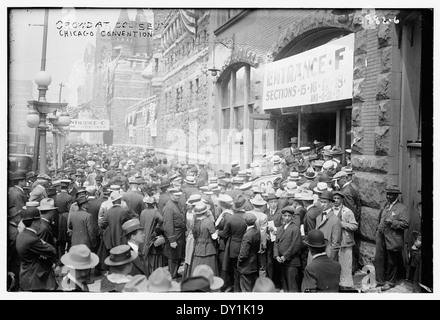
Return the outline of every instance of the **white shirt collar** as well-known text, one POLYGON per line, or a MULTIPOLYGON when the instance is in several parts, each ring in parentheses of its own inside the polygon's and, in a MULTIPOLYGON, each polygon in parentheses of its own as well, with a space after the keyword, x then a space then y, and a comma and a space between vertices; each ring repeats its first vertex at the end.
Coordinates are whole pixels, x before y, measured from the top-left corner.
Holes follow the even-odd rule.
POLYGON ((288 222, 290 223, 284 224, 283 229, 284 227, 284 231, 292 222, 293 221, 288 222))
POLYGON ((247 231, 255 226, 247 226, 246 232, 247 231))
POLYGON ((349 181, 345 183, 342 187, 343 188, 348 185, 349 185, 351 181, 349 181))
POLYGON ((24 228, 36 234, 37 236, 37 231, 29 227, 24 228))
POLYGON ((324 213, 329 214, 332 209, 333 211, 333 206, 332 208, 325 210, 324 213))
POLYGON ((17 185, 15 185, 15 187, 22 191, 23 192, 25 191, 20 187, 17 185))
POLYGON ((317 254, 312 256, 312 259, 314 259, 320 256, 322 256, 326 255, 326 252, 321 252, 323 253, 319 253, 317 254))
POLYGON ((49 223, 50 225, 51 222, 47 219, 43 217, 41 217, 41 220, 43 220, 49 223))
POLYGON ((312 206, 313 208, 314 204, 309 205, 306 209, 307 210, 309 210, 312 206))
POLYGON ((139 246, 134 243, 130 241, 127 243, 131 248, 132 248, 134 252, 138 252, 139 246))

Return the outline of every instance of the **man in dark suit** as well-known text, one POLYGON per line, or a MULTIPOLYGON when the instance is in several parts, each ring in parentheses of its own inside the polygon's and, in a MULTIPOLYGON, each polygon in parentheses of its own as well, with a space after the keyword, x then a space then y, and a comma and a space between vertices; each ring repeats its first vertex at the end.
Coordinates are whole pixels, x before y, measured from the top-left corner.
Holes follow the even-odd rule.
POLYGON ((54 227, 53 219, 55 210, 58 208, 54 206, 54 202, 52 198, 48 198, 41 200, 40 205, 38 208, 40 212, 41 218, 41 224, 39 229, 37 232, 39 237, 44 241, 55 247, 55 234, 53 231, 53 225, 54 227))
POLYGON ((25 171, 19 170, 13 173, 12 179, 15 185, 8 193, 8 206, 14 215, 19 213, 26 204, 28 198, 23 188, 26 186, 26 176, 25 171))
POLYGON ((159 213, 161 213, 163 217, 163 209, 164 207, 170 199, 171 198, 168 192, 168 188, 169 188, 171 184, 169 180, 167 179, 162 179, 161 182, 160 186, 161 194, 160 194, 157 206, 159 213))
POLYGON ((247 227, 245 234, 243 236, 237 262, 237 269, 240 274, 240 288, 242 292, 251 292, 259 273, 258 260, 258 252, 260 249, 260 233, 255 224, 257 220, 256 215, 251 212, 246 212, 244 216, 244 221, 247 227))
POLYGON ((163 228, 166 241, 163 253, 168 259, 169 269, 173 279, 177 278, 181 275, 178 274, 178 269, 185 256, 185 245, 186 241, 185 236, 185 231, 186 227, 185 225, 184 216, 179 208, 178 202, 182 192, 174 188, 169 189, 170 199, 163 208, 163 228))
POLYGON ((121 206, 122 202, 122 195, 117 191, 113 191, 110 196, 112 203, 112 207, 107 210, 102 217, 100 222, 98 221, 99 225, 103 230, 103 234, 101 244, 98 250, 98 255, 100 260, 101 268, 105 270, 109 269, 105 263, 105 259, 110 255, 110 250, 115 247, 125 243, 127 241, 123 235, 122 224, 127 221, 131 218, 127 209, 121 206))
POLYGON ((129 274, 133 276, 138 275, 148 275, 148 272, 146 270, 145 259, 142 253, 142 246, 144 241, 145 235, 143 228, 140 223, 140 219, 130 219, 122 225, 123 232, 123 236, 127 239, 127 243, 133 251, 138 253, 138 255, 132 264, 132 268, 129 274))
POLYGON ((234 292, 241 292, 240 283, 240 274, 238 270, 238 258, 243 237, 246 231, 247 227, 244 221, 245 206, 246 202, 245 198, 241 194, 235 201, 233 206, 233 210, 234 214, 227 220, 225 226, 223 230, 219 232, 219 236, 223 238, 227 239, 225 251, 225 259, 229 256, 230 265, 232 268, 234 280, 233 279, 234 287, 234 292))
POLYGON ((341 269, 341 267, 339 263, 330 259, 325 252, 327 245, 327 240, 325 240, 324 235, 319 229, 314 229, 309 232, 307 240, 305 241, 309 248, 312 257, 312 261, 308 263, 304 271, 304 276, 302 281, 301 290, 304 292, 338 292, 341 269))
POLYGON ((402 253, 404 245, 404 232, 409 226, 409 214, 407 206, 398 201, 398 195, 401 193, 397 184, 385 189, 387 202, 385 206, 381 211, 379 215, 379 223, 376 234, 376 249, 374 261, 374 265, 376 272, 376 280, 377 286, 381 287, 382 291, 388 290, 396 285, 399 274, 405 274, 402 269, 404 268, 403 263, 403 258, 402 253))
POLYGON ((281 265, 281 276, 282 288, 284 292, 299 292, 300 260, 301 235, 300 230, 300 215, 298 214, 293 206, 288 206, 282 209, 282 217, 284 224, 280 227, 277 230, 276 240, 273 254, 278 263, 281 265))
POLYGON ((101 205, 106 199, 103 193, 102 198, 96 197, 96 187, 88 187, 86 188, 88 195, 88 204, 89 206, 88 211, 90 214, 90 220, 92 227, 93 232, 92 233, 93 238, 95 238, 96 245, 90 250, 94 253, 97 253, 101 240, 101 236, 99 227, 98 222, 98 215, 101 205))
POLYGON ((37 234, 41 224, 40 213, 36 207, 28 207, 22 213, 22 220, 26 228, 17 236, 16 245, 17 251, 20 258, 20 289, 24 291, 51 291, 57 289, 57 284, 51 268, 56 258, 56 251, 54 247, 48 243, 40 239, 37 234))
POLYGON ((132 218, 139 218, 142 211, 144 209, 143 196, 139 190, 138 189, 139 184, 137 180, 131 180, 133 181, 129 181, 130 187, 130 188, 124 195, 124 200, 126 203, 129 209, 130 214, 132 218))
POLYGON ((8 235, 7 256, 8 287, 7 288, 8 291, 18 291, 19 289, 20 259, 17 252, 16 244, 16 240, 19 233, 18 225, 21 220, 21 210, 17 212, 13 207, 8 212, 8 227, 7 231, 8 235))
POLYGON ((58 257, 60 258, 65 254, 66 250, 66 245, 70 246, 70 238, 67 233, 67 224, 68 214, 71 206, 74 200, 73 196, 68 193, 68 190, 71 180, 65 179, 67 180, 61 180, 61 191, 57 196, 55 200, 55 205, 58 209, 58 216, 59 218, 57 240, 58 257))

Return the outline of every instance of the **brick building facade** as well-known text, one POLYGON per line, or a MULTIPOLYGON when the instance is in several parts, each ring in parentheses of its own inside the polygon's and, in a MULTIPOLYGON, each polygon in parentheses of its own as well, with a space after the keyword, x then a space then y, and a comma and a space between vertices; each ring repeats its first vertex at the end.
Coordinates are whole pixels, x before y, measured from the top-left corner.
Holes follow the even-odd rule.
POLYGON ((380 209, 386 201, 384 190, 389 183, 397 183, 402 191, 402 201, 409 206, 412 220, 418 218, 415 208, 421 197, 417 192, 421 188, 421 89, 422 73, 431 70, 422 63, 422 33, 423 13, 416 10, 356 10, 335 15, 331 10, 287 9, 263 9, 251 10, 225 9, 198 10, 198 27, 195 40, 185 31, 179 18, 179 10, 155 10, 155 25, 161 26, 153 44, 154 49, 150 75, 153 91, 157 99, 157 131, 156 144, 159 152, 173 158, 179 150, 188 158, 195 153, 210 160, 212 169, 222 168, 227 169, 232 161, 237 160, 246 168, 252 160, 261 159, 261 148, 257 148, 256 129, 273 129, 273 134, 263 138, 263 144, 271 145, 275 151, 287 146, 291 136, 298 136, 302 145, 308 145, 316 139, 352 150, 352 164, 360 190, 362 205, 361 228, 362 240, 361 249, 363 264, 370 264, 374 256, 374 239, 380 209), (263 109, 264 71, 271 64, 325 45, 333 40, 353 35, 354 39, 353 51, 352 94, 348 99, 336 100, 318 104, 297 106, 281 105, 277 108, 263 109), (221 146, 225 146, 230 156, 225 158, 221 146), (209 135, 210 129, 218 138, 216 142, 209 135), (215 146, 217 151, 212 153, 209 148, 215 146))

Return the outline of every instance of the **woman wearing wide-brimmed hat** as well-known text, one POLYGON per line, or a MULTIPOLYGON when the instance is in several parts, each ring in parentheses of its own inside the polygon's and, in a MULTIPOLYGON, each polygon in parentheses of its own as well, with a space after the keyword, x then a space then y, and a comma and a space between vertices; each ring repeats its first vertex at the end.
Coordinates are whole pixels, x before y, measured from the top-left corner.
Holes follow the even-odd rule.
POLYGON ((142 250, 142 254, 145 260, 146 268, 145 268, 147 278, 155 269, 164 266, 163 247, 164 247, 163 224, 163 218, 155 206, 156 202, 155 198, 152 196, 146 196, 143 200, 147 207, 141 212, 140 218, 140 222, 145 234, 144 242, 142 250))

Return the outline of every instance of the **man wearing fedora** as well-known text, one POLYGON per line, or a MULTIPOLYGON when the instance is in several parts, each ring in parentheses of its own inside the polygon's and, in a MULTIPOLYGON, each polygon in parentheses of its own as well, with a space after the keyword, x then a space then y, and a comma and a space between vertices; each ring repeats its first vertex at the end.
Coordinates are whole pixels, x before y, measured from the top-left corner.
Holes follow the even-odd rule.
POLYGON ((256 226, 257 230, 259 230, 260 234, 260 247, 258 251, 259 272, 259 276, 266 276, 267 248, 267 237, 268 217, 264 212, 267 202, 263 198, 261 194, 258 194, 249 200, 253 206, 253 210, 245 211, 252 213, 257 217, 256 226))
POLYGON ((15 186, 8 191, 8 207, 13 209, 14 213, 19 213, 25 205, 28 200, 28 198, 23 188, 26 186, 26 174, 23 170, 19 170, 15 172, 14 171, 12 179, 15 186))
POLYGON ((397 185, 393 185, 385 189, 387 202, 379 215, 379 224, 376 233, 376 249, 374 263, 377 285, 383 291, 390 289, 396 285, 400 274, 405 274, 404 270, 402 253, 404 245, 404 232, 409 226, 409 214, 407 206, 398 201, 398 195, 402 193, 397 185))
POLYGON ((70 237, 67 232, 67 223, 69 211, 72 204, 74 200, 72 196, 68 192, 68 188, 71 181, 67 179, 63 179, 61 182, 61 190, 55 200, 55 205, 58 209, 58 233, 56 237, 57 241, 58 257, 60 258, 66 251, 66 246, 70 246, 70 237))
POLYGON ((261 246, 260 233, 261 233, 256 223, 258 219, 256 215, 253 212, 249 211, 244 214, 244 221, 247 227, 242 239, 240 246, 240 249, 237 261, 237 269, 239 273, 240 292, 251 292, 260 271, 259 268, 259 253, 261 246))
POLYGON ((75 292, 89 292, 88 284, 90 284, 89 280, 91 276, 92 269, 99 263, 99 259, 97 255, 90 251, 89 247, 83 244, 79 244, 71 247, 70 250, 61 257, 62 263, 66 266, 68 271, 66 275, 62 280, 59 288, 64 291, 75 292))
POLYGON ((171 186, 171 184, 169 180, 164 178, 165 179, 161 179, 160 188, 160 195, 158 200, 157 207, 160 213, 163 215, 163 209, 167 203, 170 199, 171 198, 169 192, 168 194, 168 190, 171 186))
POLYGON ((244 223, 245 205, 245 198, 241 195, 234 201, 233 210, 233 215, 226 221, 224 229, 219 232, 219 236, 225 239, 227 239, 225 249, 225 256, 223 266, 223 270, 227 272, 231 271, 233 276, 233 288, 234 292, 241 292, 240 283, 240 274, 237 267, 238 260, 242 239, 246 231, 246 224, 244 223))
POLYGON ((22 207, 19 211, 13 206, 9 202, 8 219, 7 234, 8 238, 7 253, 7 262, 8 282, 7 291, 18 291, 19 289, 20 258, 19 258, 16 246, 17 237, 19 233, 18 226, 21 220, 21 211, 27 207, 22 207))
POLYGON ((133 179, 128 182, 130 186, 130 189, 126 192, 125 193, 123 198, 127 205, 131 216, 133 218, 139 218, 140 214, 144 208, 143 196, 139 189, 138 190, 139 185, 138 181, 135 179, 133 179))
POLYGON ((71 245, 85 244, 90 250, 95 247, 96 243, 96 239, 94 236, 94 232, 92 223, 91 219, 91 214, 88 212, 89 206, 87 197, 81 196, 77 198, 76 202, 78 206, 78 211, 70 212, 68 219, 68 229, 71 230, 71 245))
POLYGON ((354 232, 354 236, 355 244, 353 247, 353 263, 352 267, 354 272, 358 269, 362 269, 359 265, 359 247, 361 240, 360 230, 361 218, 361 203, 360 196, 356 188, 354 187, 352 182, 348 180, 348 173, 341 170, 333 176, 332 180, 335 181, 340 190, 343 195, 343 205, 352 211, 356 220, 358 227, 354 232))
POLYGON ((46 198, 40 201, 40 206, 36 207, 40 210, 41 224, 38 232, 38 236, 44 241, 50 244, 55 247, 56 243, 55 238, 56 233, 54 233, 54 222, 53 220, 55 212, 58 209, 55 207, 53 199, 49 198, 46 198))
POLYGON ((139 219, 134 218, 127 221, 122 225, 123 232, 122 236, 127 239, 127 243, 131 248, 134 251, 138 253, 137 257, 133 262, 132 270, 129 274, 133 276, 140 274, 144 275, 148 274, 144 256, 141 250, 145 239, 145 234, 143 228, 140 223, 139 219))
MULTIPOLYGON (((338 261, 339 251, 341 242, 342 230, 341 222, 335 214, 333 210, 333 204, 334 200, 332 191, 323 191, 319 196, 320 201, 322 206, 322 213, 317 217, 316 222, 316 229, 322 231, 326 240, 328 241, 328 245, 325 251, 331 260, 338 261)), ((310 262, 310 254, 308 262, 310 262)))
POLYGON ((309 232, 307 239, 305 242, 309 248, 312 258, 305 268, 304 275, 301 286, 301 292, 338 292, 340 279, 341 267, 339 263, 329 258, 326 253, 327 241, 324 236, 323 232, 317 229, 314 229, 309 232))
POLYGON ((300 227, 301 223, 299 214, 295 213, 295 209, 291 206, 287 206, 281 210, 283 225, 277 229, 277 232, 273 255, 280 267, 281 271, 281 287, 284 292, 299 292, 300 272, 300 254, 301 238, 300 227))
POLYGON ((185 255, 185 230, 186 228, 183 214, 180 210, 178 203, 180 196, 183 193, 174 188, 169 189, 170 199, 163 208, 163 215, 164 221, 163 223, 164 233, 166 241, 163 253, 168 259, 168 265, 173 279, 179 277, 178 270, 181 263, 185 255))
POLYGON ((105 264, 105 260, 109 255, 111 249, 122 244, 126 242, 125 237, 122 236, 123 232, 122 227, 123 223, 129 220, 130 216, 128 210, 122 206, 122 195, 117 191, 113 191, 111 194, 110 199, 112 203, 112 207, 107 210, 102 217, 98 222, 100 227, 103 231, 101 244, 98 250, 98 255, 100 259, 102 269, 107 271, 107 264, 105 264))
POLYGON ((31 192, 29 197, 29 201, 36 201, 40 202, 42 199, 47 198, 47 194, 46 189, 49 186, 51 179, 47 174, 39 174, 36 181, 36 185, 32 191, 31 192))
POLYGON ((109 252, 109 256, 103 262, 108 266, 109 272, 102 280, 100 290, 102 292, 122 292, 126 283, 127 283, 133 278, 130 274, 132 267, 132 262, 138 257, 138 253, 132 250, 130 246, 126 244, 122 244, 112 248, 109 252))
POLYGON ((57 289, 57 284, 52 269, 52 265, 56 258, 56 249, 50 244, 40 239, 37 234, 41 224, 40 213, 36 207, 27 207, 21 212, 22 219, 25 229, 17 236, 16 247, 20 260, 20 289, 24 291, 51 291, 57 289))
POLYGON ((341 289, 349 289, 353 287, 352 268, 352 263, 353 259, 352 254, 352 249, 355 244, 354 233, 358 228, 358 224, 352 211, 343 204, 344 194, 338 190, 333 193, 334 203, 333 210, 336 215, 341 221, 342 230, 341 245, 339 252, 338 262, 341 264, 341 276, 340 283, 341 289))

